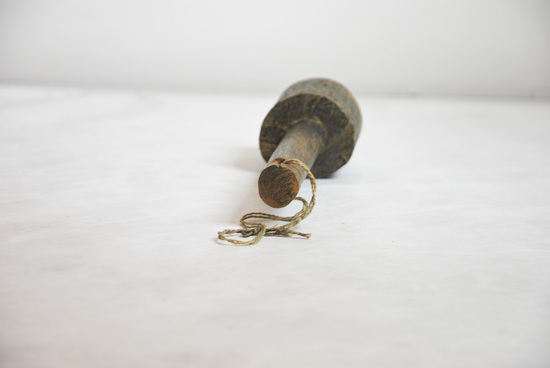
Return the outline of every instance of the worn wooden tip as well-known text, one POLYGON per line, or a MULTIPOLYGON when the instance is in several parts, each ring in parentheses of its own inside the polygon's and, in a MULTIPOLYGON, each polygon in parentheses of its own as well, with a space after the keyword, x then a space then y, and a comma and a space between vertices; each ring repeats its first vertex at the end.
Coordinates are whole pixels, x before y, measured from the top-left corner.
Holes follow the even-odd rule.
POLYGON ((281 208, 286 206, 295 199, 299 191, 301 182, 301 174, 298 168, 291 164, 284 164, 282 159, 275 159, 267 165, 261 173, 258 182, 259 194, 263 201, 270 206, 276 208, 281 208))

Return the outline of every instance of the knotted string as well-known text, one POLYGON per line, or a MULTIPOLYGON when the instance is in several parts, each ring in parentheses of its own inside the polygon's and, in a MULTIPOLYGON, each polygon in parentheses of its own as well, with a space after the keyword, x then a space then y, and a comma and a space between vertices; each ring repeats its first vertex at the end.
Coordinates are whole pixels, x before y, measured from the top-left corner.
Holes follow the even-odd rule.
POLYGON ((257 243, 265 236, 281 236, 288 237, 294 235, 309 238, 311 234, 297 232, 291 229, 307 217, 312 211, 315 204, 316 182, 314 177, 310 170, 302 161, 295 159, 286 159, 281 163, 286 164, 293 164, 299 166, 305 170, 311 183, 312 192, 312 196, 309 204, 303 197, 297 197, 294 199, 302 202, 302 209, 293 216, 286 217, 260 212, 252 212, 244 215, 239 221, 244 228, 238 229, 228 229, 218 232, 218 239, 237 245, 252 245, 257 243), (256 219, 280 221, 287 222, 286 224, 267 227, 263 222, 249 221, 252 219, 256 219), (227 237, 225 236, 237 233, 244 238, 254 236, 254 238, 248 241, 243 241, 227 237))

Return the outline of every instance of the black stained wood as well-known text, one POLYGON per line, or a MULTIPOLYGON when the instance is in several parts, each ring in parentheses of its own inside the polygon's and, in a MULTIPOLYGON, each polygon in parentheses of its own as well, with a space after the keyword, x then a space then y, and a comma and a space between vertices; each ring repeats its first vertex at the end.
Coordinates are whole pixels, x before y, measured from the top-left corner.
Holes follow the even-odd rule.
POLYGON ((316 177, 327 177, 346 163, 350 159, 361 128, 361 114, 357 103, 349 91, 339 83, 328 79, 310 79, 295 83, 285 90, 277 104, 272 108, 264 120, 260 133, 260 148, 262 155, 268 164, 261 174, 259 180, 259 192, 264 202, 273 207, 284 207, 295 198, 306 175, 303 169, 297 166, 284 164, 284 158, 295 158, 304 162, 316 177))

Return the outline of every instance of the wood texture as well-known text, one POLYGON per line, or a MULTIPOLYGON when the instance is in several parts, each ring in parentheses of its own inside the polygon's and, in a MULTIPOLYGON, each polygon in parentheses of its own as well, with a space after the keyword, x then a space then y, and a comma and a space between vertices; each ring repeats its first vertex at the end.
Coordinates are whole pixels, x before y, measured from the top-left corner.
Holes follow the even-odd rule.
POLYGON ((262 172, 258 181, 259 187, 259 193, 264 202, 272 207, 277 208, 285 207, 294 199, 299 191, 301 183, 305 177, 305 171, 296 165, 284 163, 284 159, 293 158, 300 160, 309 168, 313 165, 324 143, 326 136, 326 132, 323 126, 318 120, 304 119, 294 125, 284 137, 273 153, 268 165, 262 172))
POLYGON ((260 134, 260 148, 262 155, 268 164, 259 177, 259 193, 264 202, 273 207, 284 207, 296 197, 305 174, 303 169, 289 165, 281 165, 281 158, 297 158, 306 164, 316 177, 327 177, 346 163, 350 158, 361 128, 361 114, 357 103, 349 91, 339 83, 326 79, 310 79, 295 83, 285 90, 279 101, 270 111, 263 122, 260 134))

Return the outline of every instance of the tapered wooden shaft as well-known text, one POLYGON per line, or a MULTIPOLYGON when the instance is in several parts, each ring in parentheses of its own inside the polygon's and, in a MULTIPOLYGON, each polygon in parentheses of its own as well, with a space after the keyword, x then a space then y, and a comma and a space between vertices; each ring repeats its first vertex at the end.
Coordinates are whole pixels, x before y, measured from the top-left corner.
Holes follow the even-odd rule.
POLYGON ((305 170, 300 166, 286 162, 285 159, 297 159, 303 162, 316 178, 326 178, 349 161, 361 128, 361 115, 357 103, 349 91, 339 83, 328 79, 316 78, 300 81, 293 84, 284 91, 279 100, 269 112, 263 121, 259 139, 261 155, 268 164, 259 177, 259 194, 266 204, 278 208, 286 206, 295 198, 306 175, 305 170))
POLYGON ((258 182, 259 192, 260 196, 264 202, 272 207, 277 208, 285 207, 297 196, 300 186, 306 175, 305 171, 301 167, 291 164, 284 163, 283 160, 291 158, 301 160, 308 168, 311 168, 319 154, 326 138, 326 132, 322 123, 318 120, 314 118, 306 118, 295 123, 292 127, 285 135, 271 156, 266 166, 260 175, 258 182))

